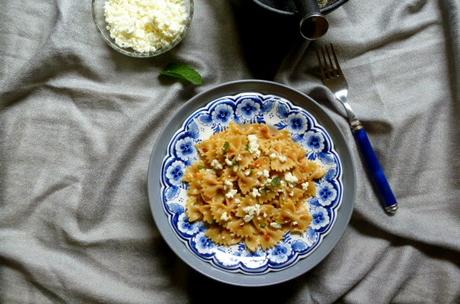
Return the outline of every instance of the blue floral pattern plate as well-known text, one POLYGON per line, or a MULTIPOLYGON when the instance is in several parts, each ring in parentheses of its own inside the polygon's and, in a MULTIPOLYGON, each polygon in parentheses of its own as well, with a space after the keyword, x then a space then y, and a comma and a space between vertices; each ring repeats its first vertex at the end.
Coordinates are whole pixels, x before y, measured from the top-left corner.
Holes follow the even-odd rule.
POLYGON ((342 165, 330 136, 309 112, 276 95, 264 95, 257 93, 242 93, 237 95, 219 98, 198 109, 189 116, 169 142, 166 155, 162 162, 160 179, 161 187, 161 204, 176 235, 190 250, 193 254, 219 268, 226 271, 255 275, 285 269, 313 252, 326 236, 334 224, 343 197, 342 165), (201 222, 190 223, 185 213, 187 197, 187 184, 182 181, 185 169, 198 159, 198 154, 195 148, 195 144, 226 128, 231 121, 242 124, 249 123, 260 123, 267 124, 280 130, 286 129, 292 134, 292 138, 307 149, 309 159, 319 161, 327 168, 327 174, 317 182, 317 195, 309 201, 310 209, 313 219, 309 229, 302 235, 286 233, 282 241, 271 249, 251 252, 242 244, 230 246, 217 245, 205 236, 206 226, 201 222))

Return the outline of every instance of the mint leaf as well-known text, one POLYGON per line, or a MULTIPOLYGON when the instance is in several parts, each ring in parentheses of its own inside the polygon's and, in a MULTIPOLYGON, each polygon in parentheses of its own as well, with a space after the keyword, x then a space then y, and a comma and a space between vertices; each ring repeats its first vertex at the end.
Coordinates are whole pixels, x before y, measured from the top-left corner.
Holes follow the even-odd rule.
POLYGON ((170 63, 165 67, 163 71, 160 72, 160 75, 162 75, 175 78, 189 82, 195 85, 199 85, 203 84, 203 80, 201 75, 194 69, 189 65, 182 63, 170 63))

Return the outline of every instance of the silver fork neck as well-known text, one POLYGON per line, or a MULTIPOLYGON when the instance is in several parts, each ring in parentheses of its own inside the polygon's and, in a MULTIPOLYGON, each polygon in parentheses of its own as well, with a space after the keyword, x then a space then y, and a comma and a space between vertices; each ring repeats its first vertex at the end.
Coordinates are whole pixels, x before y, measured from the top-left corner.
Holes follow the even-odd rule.
POLYGON ((346 112, 349 123, 352 130, 352 131, 356 131, 362 128, 362 124, 361 123, 357 118, 348 102, 347 94, 348 96, 348 90, 344 89, 338 91, 334 94, 336 98, 343 106, 346 112))
POLYGON ((341 90, 337 90, 339 91, 335 92, 335 97, 341 101, 343 102, 347 102, 348 91, 347 89, 343 89, 341 90))

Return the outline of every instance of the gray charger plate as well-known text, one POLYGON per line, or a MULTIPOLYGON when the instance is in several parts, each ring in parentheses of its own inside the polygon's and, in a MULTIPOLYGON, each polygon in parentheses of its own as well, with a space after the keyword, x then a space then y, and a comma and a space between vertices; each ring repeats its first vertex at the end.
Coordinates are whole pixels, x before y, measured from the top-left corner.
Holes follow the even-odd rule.
POLYGON ((222 84, 197 95, 185 103, 172 117, 160 133, 153 147, 148 169, 148 193, 151 211, 156 225, 167 244, 184 262, 197 271, 213 279, 229 284, 241 286, 266 286, 280 283, 297 277, 314 267, 324 259, 333 249, 345 231, 351 216, 355 197, 356 179, 354 166, 350 150, 342 133, 336 124, 321 107, 318 103, 303 93, 278 83, 260 80, 242 80, 222 84), (337 218, 331 230, 318 247, 308 256, 300 260, 288 268, 278 271, 274 271, 258 275, 249 275, 241 273, 229 272, 217 268, 193 254, 179 238, 169 223, 166 215, 161 204, 160 189, 161 164, 166 153, 166 147, 174 134, 180 127, 186 118, 198 108, 220 97, 237 94, 243 92, 258 92, 262 94, 270 94, 277 95, 286 99, 310 112, 328 132, 334 142, 335 148, 341 159, 343 168, 342 180, 344 189, 342 204, 338 211, 337 218))

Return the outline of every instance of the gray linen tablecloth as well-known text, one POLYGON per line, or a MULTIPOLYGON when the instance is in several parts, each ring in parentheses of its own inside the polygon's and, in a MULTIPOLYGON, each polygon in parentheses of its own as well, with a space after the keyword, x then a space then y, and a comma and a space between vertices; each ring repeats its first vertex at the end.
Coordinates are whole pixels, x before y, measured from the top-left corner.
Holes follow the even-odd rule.
POLYGON ((365 173, 351 134, 344 119, 331 103, 331 96, 317 78, 316 61, 312 48, 295 48, 276 71, 275 79, 315 96, 337 122, 349 140, 355 161, 358 182, 354 213, 349 226, 336 248, 319 266, 295 280, 272 287, 248 289, 228 286, 206 278, 192 270, 176 257, 163 241, 152 220, 146 193, 146 173, 150 152, 158 131, 179 106, 195 94, 227 81, 257 76, 244 54, 236 14, 230 2, 196 0, 192 29, 177 49, 160 58, 148 60, 132 59, 116 53, 103 42, 92 21, 90 1, 3 1, 0 9, 0 303, 204 303, 208 302, 297 303, 452 303, 460 301, 460 139, 458 119, 460 112, 460 3, 456 0, 350 1, 329 16, 330 31, 317 45, 334 42, 349 81, 353 106, 367 129, 400 203, 398 214, 390 218, 383 213, 365 173), (157 78, 159 71, 173 59, 190 63, 204 75, 205 85, 196 88, 157 78))

